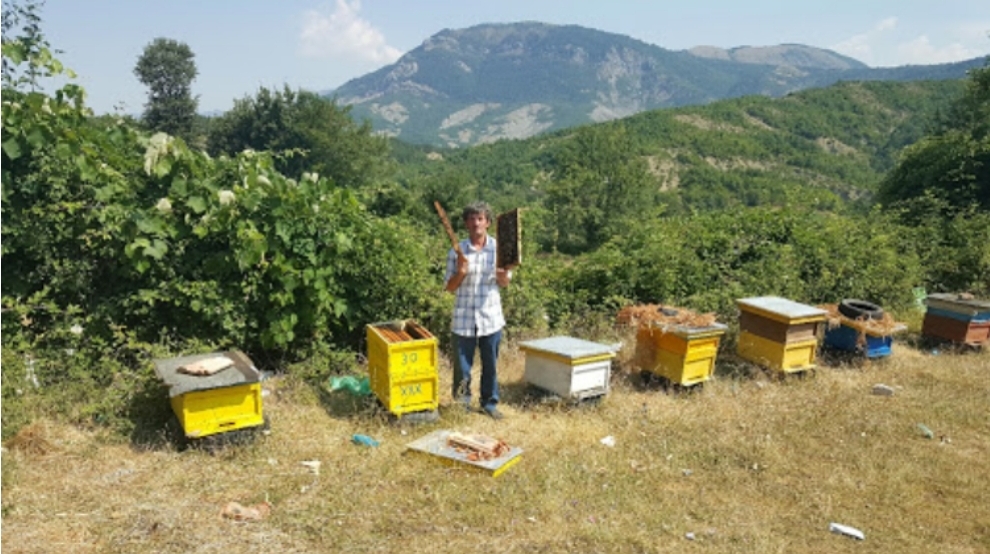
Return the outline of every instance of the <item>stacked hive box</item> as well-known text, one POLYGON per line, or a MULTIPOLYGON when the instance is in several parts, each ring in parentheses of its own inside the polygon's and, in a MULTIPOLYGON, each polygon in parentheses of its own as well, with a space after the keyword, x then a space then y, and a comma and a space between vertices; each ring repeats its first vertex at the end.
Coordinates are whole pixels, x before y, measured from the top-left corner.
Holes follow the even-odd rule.
POLYGON ((686 386, 694 385, 708 380, 713 372, 720 339, 728 327, 718 323, 703 327, 692 327, 681 325, 664 325, 653 321, 650 325, 641 325, 637 331, 635 362, 640 369, 667 379, 671 383, 686 386))
POLYGON ((438 341, 428 330, 411 320, 369 324, 367 328, 367 339, 370 387, 387 411, 397 416, 415 412, 436 411, 438 406, 438 341))
POLYGON ((203 354, 153 361, 156 375, 169 387, 170 403, 186 437, 190 439, 199 439, 247 429, 262 427, 265 423, 262 408, 260 373, 247 356, 237 350, 220 353, 203 354), (208 375, 190 375, 182 372, 180 368, 220 356, 228 358, 231 363, 229 367, 208 375))
POLYGON ((743 358, 768 368, 787 373, 814 368, 818 344, 819 326, 826 318, 826 312, 818 308, 778 297, 768 296, 741 299, 736 301, 740 311, 740 330, 736 352, 743 358))
POLYGON ((968 296, 953 294, 930 294, 925 301, 927 308, 922 329, 924 335, 963 344, 980 346, 990 341, 990 301, 974 299, 968 296))
POLYGON ((524 379, 528 383, 566 399, 577 400, 602 396, 608 393, 611 363, 615 355, 614 350, 606 345, 566 336, 559 336, 520 343, 519 348, 526 355, 524 379))

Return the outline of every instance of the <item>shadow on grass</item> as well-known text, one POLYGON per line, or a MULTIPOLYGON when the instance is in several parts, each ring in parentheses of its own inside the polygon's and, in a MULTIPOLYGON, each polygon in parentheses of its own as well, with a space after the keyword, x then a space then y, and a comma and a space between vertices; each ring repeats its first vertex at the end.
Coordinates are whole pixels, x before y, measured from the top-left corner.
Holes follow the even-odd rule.
POLYGON ((582 398, 565 398, 524 381, 500 384, 501 403, 513 406, 522 411, 533 412, 582 410, 595 409, 599 406, 607 394, 604 394, 582 398))
POLYGON ((344 390, 331 391, 322 383, 309 383, 327 415, 335 419, 369 418, 367 419, 384 418, 388 415, 374 394, 360 395, 344 390))
POLYGON ((133 425, 129 436, 131 447, 137 450, 182 450, 188 445, 178 420, 171 407, 167 387, 156 381, 146 381, 131 398, 126 410, 126 417, 133 425))
POLYGON ((936 356, 943 354, 966 355, 979 354, 985 349, 990 349, 990 342, 985 342, 979 345, 968 344, 950 341, 948 340, 919 333, 907 333, 900 337, 899 342, 917 350, 927 355, 936 356))

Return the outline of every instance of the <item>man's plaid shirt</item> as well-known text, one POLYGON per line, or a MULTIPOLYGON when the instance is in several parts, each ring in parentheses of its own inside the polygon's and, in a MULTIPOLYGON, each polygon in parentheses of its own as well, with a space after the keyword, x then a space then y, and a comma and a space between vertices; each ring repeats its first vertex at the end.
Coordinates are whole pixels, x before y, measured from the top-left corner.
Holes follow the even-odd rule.
MULTIPOLYGON (((468 238, 460 241, 460 248, 469 261, 469 268, 467 274, 457 290, 451 328, 453 333, 460 336, 474 337, 490 335, 502 329, 505 325, 500 298, 500 289, 496 281, 496 240, 491 236, 487 236, 485 246, 480 249, 475 249, 468 238)), ((452 247, 448 253, 444 283, 448 282, 457 270, 457 255, 452 247)))

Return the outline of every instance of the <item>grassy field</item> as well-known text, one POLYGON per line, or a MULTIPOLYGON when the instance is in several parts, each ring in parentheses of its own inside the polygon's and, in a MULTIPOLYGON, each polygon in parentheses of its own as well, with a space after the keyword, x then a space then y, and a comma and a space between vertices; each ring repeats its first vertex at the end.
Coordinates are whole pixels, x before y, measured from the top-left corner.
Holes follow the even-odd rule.
POLYGON ((501 375, 504 421, 448 409, 450 370, 441 367, 441 418, 437 424, 397 426, 345 392, 328 393, 283 376, 265 381, 267 410, 272 431, 252 444, 211 453, 195 450, 178 451, 164 440, 136 446, 49 419, 35 422, 7 443, 3 453, 2 542, 4 554, 38 552, 491 552, 835 552, 990 553, 990 352, 932 352, 898 344, 888 360, 821 366, 803 377, 779 379, 746 365, 730 364, 698 392, 676 394, 643 384, 629 364, 628 340, 613 376, 612 391, 599 405, 578 407, 535 401, 522 384, 524 356, 511 345, 505 347, 501 375), (405 451, 407 442, 441 428, 490 434, 524 450, 521 461, 498 478, 405 451), (258 522, 235 522, 219 516, 228 501, 251 505, 268 500, 272 513, 258 522), (864 531, 865 542, 828 531, 832 521, 864 531), (354 433, 366 433, 382 442, 376 449, 350 443, 354 433), (891 397, 870 394, 877 382, 895 387, 891 397), (319 475, 301 462, 320 460, 319 475), (606 435, 616 438, 613 448, 599 442, 606 435), (928 439, 919 424, 934 432, 928 439))

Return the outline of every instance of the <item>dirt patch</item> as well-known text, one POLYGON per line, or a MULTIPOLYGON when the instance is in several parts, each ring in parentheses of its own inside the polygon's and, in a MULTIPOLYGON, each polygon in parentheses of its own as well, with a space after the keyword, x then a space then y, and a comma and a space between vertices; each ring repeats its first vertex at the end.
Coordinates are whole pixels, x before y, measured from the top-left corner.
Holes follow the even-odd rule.
POLYGON ((700 116, 692 114, 680 114, 674 116, 674 119, 682 123, 688 124, 704 130, 715 130, 736 133, 742 133, 746 131, 740 127, 725 123, 711 121, 700 116))
POLYGON ((854 155, 858 153, 858 150, 834 138, 828 137, 820 137, 814 142, 825 151, 831 154, 850 155, 854 155))
POLYGON ((762 171, 768 170, 771 166, 765 163, 755 160, 740 158, 735 158, 723 159, 708 156, 710 157, 705 157, 705 161, 711 166, 722 171, 727 171, 741 169, 754 169, 762 171))
POLYGON ((775 130, 774 128, 762 120, 755 117, 749 114, 745 113, 742 115, 746 122, 756 127, 767 130, 775 130))
POLYGON ((672 190, 678 188, 679 184, 679 173, 677 170, 677 164, 673 161, 669 159, 661 159, 657 156, 648 156, 646 159, 649 173, 653 175, 660 181, 660 192, 672 190))

